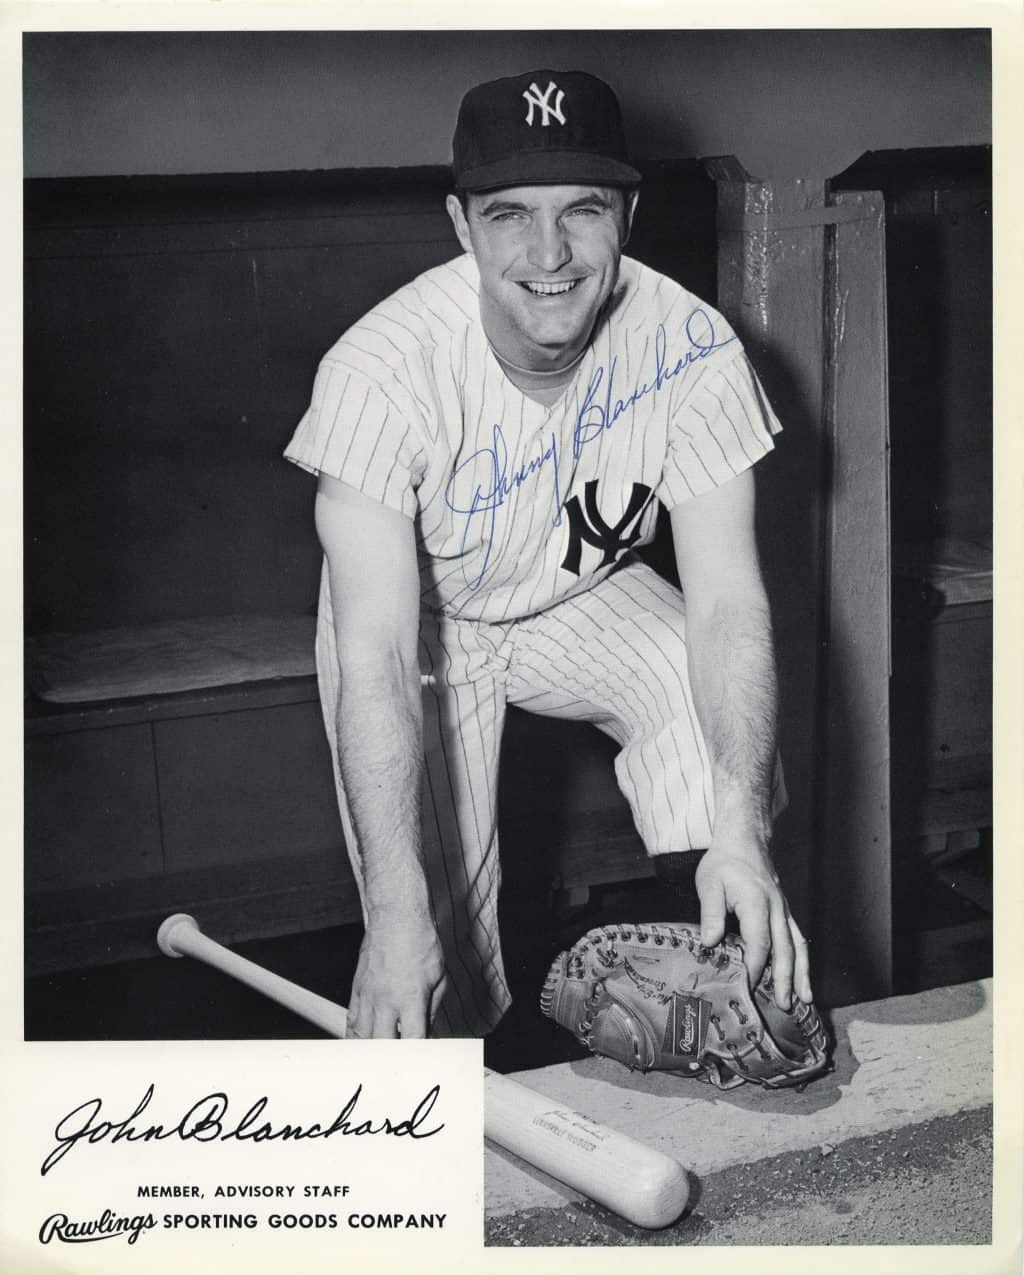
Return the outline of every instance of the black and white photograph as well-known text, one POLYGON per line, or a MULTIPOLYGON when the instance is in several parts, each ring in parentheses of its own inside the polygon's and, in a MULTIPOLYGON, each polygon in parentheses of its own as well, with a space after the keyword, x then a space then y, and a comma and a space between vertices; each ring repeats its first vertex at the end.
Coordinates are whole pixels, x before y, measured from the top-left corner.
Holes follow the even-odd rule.
MULTIPOLYGON (((993 26, 712 26, 668 25, 529 29, 336 29, 323 9, 321 26, 118 29, 23 27, 20 42, 23 431, 23 943, 18 1040, 68 1068, 43 1130, 85 1175, 89 1155, 133 1156, 126 1187, 97 1218, 63 1200, 28 1225, 36 1270, 102 1270, 103 1255, 214 1270, 212 1227, 244 1268, 271 1216, 292 1217, 290 1270, 312 1269, 312 1245, 371 1244, 383 1270, 397 1229, 428 1269, 445 1269, 445 1206, 364 1182, 306 1200, 268 1146, 245 1169, 253 1198, 227 1198, 212 1150, 192 1144, 194 1189, 155 1204, 136 1183, 163 1181, 150 1152, 180 1111, 135 1083, 68 1135, 77 1047, 144 1043, 143 1057, 238 1058, 240 1041, 345 1060, 430 1056, 447 1041, 477 1042, 460 1085, 481 1092, 480 1197, 459 1216, 488 1249, 755 1249, 766 1271, 853 1256, 896 1271, 927 1248, 929 1271, 1004 1271, 1020 1260, 1021 1208, 1000 1228, 993 1131, 996 923, 1007 925, 999 865, 1020 843, 993 807, 994 596, 993 26), (165 1253, 160 1218, 182 1218, 165 1253)), ((265 1139, 384 1131, 439 1182, 440 1130, 458 1091, 416 1063, 380 1102, 385 1071, 316 1109, 334 1125, 296 1131, 273 1095, 265 1139)), ((248 1107, 227 1064, 193 1090, 248 1107)))

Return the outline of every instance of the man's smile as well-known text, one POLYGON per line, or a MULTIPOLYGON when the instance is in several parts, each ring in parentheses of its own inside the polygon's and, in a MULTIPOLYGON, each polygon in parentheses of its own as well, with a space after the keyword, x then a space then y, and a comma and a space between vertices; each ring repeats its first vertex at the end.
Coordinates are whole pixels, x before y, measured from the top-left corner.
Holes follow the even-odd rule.
POLYGON ((554 282, 519 281, 520 286, 535 296, 561 296, 573 291, 582 279, 573 279, 575 280, 554 282))

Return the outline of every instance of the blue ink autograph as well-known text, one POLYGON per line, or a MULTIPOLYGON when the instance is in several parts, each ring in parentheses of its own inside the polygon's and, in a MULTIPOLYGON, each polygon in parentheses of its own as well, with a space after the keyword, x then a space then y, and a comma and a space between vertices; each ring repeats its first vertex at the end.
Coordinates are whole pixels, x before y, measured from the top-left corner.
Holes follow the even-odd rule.
POLYGON ((667 336, 664 324, 659 324, 655 336, 655 376, 652 382, 639 382, 625 398, 612 399, 617 357, 613 359, 608 371, 607 380, 602 401, 595 401, 605 378, 605 369, 601 366, 596 369, 577 417, 573 441, 573 457, 578 460, 584 447, 613 426, 622 414, 646 396, 658 393, 667 382, 688 371, 692 365, 736 339, 734 335, 716 343, 713 321, 703 308, 697 307, 687 318, 684 331, 690 347, 670 368, 667 351, 667 336))
POLYGON ((559 478, 559 456, 556 434, 552 432, 549 443, 536 455, 510 472, 508 450, 500 423, 493 428, 493 447, 480 449, 470 455, 453 471, 445 490, 445 502, 451 511, 465 516, 462 540, 463 572, 467 585, 473 589, 479 588, 487 571, 493 551, 497 513, 511 495, 550 464, 553 477, 553 526, 561 524, 562 506, 559 478), (466 568, 467 544, 477 516, 485 519, 485 542, 483 560, 472 579, 466 568), (476 481, 473 475, 479 458, 486 458, 488 472, 484 481, 476 481), (465 489, 457 494, 454 490, 461 477, 465 489))
MULTIPOLYGON (((510 471, 508 448, 500 423, 493 426, 493 445, 473 452, 453 471, 445 490, 445 503, 452 512, 465 516, 461 545, 464 579, 469 588, 478 590, 487 573, 493 553, 498 512, 515 492, 548 467, 552 470, 554 526, 562 524, 562 505, 557 434, 553 431, 539 453, 510 471), (483 518, 483 559, 474 575, 466 566, 470 538, 479 518, 483 518), (488 470, 483 482, 476 476, 482 458, 488 470)), ((689 348, 670 365, 665 324, 658 324, 654 340, 655 359, 654 380, 638 382, 625 398, 612 398, 618 358, 613 358, 606 375, 604 366, 597 368, 590 382, 573 431, 573 458, 578 461, 584 447, 610 428, 630 408, 648 395, 656 395, 671 380, 686 373, 695 363, 737 339, 733 336, 716 342, 713 323, 707 311, 699 307, 689 314, 683 329, 689 348), (604 385, 603 399, 597 398, 604 385)))

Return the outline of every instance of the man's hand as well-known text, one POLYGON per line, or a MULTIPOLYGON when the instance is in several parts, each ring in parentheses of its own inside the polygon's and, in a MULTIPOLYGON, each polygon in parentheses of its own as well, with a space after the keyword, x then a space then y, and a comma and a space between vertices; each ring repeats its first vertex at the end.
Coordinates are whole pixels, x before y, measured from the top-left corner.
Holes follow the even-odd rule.
POLYGON ((751 988, 756 986, 770 957, 776 1004, 788 1011, 793 993, 803 1002, 812 1003, 807 944, 791 913, 766 846, 754 834, 734 835, 716 830, 713 842, 697 868, 696 883, 701 905, 702 944, 712 947, 725 936, 727 912, 734 913, 739 923, 751 988))
POLYGON ((375 913, 368 923, 361 947, 349 1005, 348 1035, 361 1038, 406 1039, 425 1037, 444 994, 446 983, 443 953, 433 922, 428 917, 397 908, 391 912, 375 913))

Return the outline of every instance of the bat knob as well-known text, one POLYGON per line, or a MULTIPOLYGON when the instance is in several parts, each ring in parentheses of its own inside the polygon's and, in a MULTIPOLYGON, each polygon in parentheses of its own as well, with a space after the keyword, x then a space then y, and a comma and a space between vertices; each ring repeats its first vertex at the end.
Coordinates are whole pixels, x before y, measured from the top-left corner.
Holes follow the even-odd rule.
POLYGON ((182 928, 187 928, 196 932, 200 932, 198 924, 191 915, 180 913, 167 917, 160 926, 156 938, 157 944, 161 952, 166 956, 178 958, 185 954, 176 946, 175 935, 182 928))

